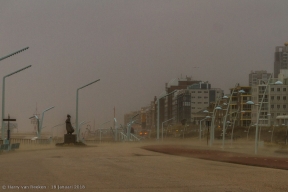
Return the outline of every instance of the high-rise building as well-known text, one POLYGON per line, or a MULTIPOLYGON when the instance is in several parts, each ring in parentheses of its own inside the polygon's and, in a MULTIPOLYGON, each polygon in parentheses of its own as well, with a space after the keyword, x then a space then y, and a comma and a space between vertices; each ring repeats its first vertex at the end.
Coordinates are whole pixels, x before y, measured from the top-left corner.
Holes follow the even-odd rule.
POLYGON ((288 43, 285 43, 284 46, 276 46, 275 50, 274 59, 274 77, 277 78, 279 73, 280 73, 280 69, 288 69, 288 58, 287 60, 288 54, 288 43))
POLYGON ((258 114, 258 108, 262 102, 261 110, 259 116, 259 125, 263 126, 267 126, 279 124, 279 122, 287 125, 288 121, 287 122, 288 114, 288 107, 287 103, 288 97, 288 86, 287 82, 288 78, 288 71, 283 69, 282 68, 280 75, 279 73, 278 78, 274 78, 270 80, 269 84, 265 84, 260 81, 258 85, 252 86, 252 101, 259 105, 252 107, 252 112, 251 119, 253 124, 257 122, 258 114), (263 102, 262 100, 263 97, 263 102))
POLYGON ((177 123, 181 122, 182 119, 186 119, 187 123, 193 122, 193 114, 205 109, 210 105, 210 103, 214 102, 219 98, 223 97, 223 90, 222 90, 218 88, 211 88, 211 84, 207 82, 199 82, 192 85, 187 86, 187 89, 183 89, 178 91, 173 103, 175 107, 173 107, 173 113, 177 123))
MULTIPOLYGON (((174 91, 174 90, 178 90, 187 89, 188 86, 196 83, 200 83, 202 81, 194 80, 190 77, 185 76, 187 77, 183 78, 177 78, 173 79, 168 83, 166 85, 166 93, 168 94, 174 91)), ((164 104, 162 105, 165 105, 165 112, 164 119, 162 120, 167 120, 172 118, 173 116, 173 95, 168 95, 166 99, 166 105, 164 104)), ((160 108, 161 110, 161 107, 160 108)))
POLYGON ((254 85, 257 85, 258 84, 258 80, 262 80, 263 82, 267 83, 267 82, 271 75, 271 73, 267 73, 267 71, 266 70, 262 70, 260 71, 251 71, 251 73, 249 75, 249 85, 250 87, 254 85))

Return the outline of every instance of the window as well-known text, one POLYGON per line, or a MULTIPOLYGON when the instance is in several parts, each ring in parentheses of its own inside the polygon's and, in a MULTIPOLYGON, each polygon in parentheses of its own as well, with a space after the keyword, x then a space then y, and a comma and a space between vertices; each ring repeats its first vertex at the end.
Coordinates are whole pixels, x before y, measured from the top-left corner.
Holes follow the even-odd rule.
POLYGON ((208 104, 208 102, 204 102, 204 104, 208 104))
POLYGON ((206 99, 209 97, 205 96, 203 97, 206 99))
POLYGON ((202 91, 198 91, 198 93, 202 93, 202 91))
POLYGON ((200 96, 198 96, 198 98, 203 98, 200 96))
POLYGON ((283 100, 286 100, 286 96, 283 96, 283 100))
POLYGON ((195 109, 195 107, 192 107, 192 109, 195 109))
POLYGON ((280 96, 277 96, 277 100, 280 100, 280 96))
POLYGON ((274 88, 271 88, 271 91, 274 91, 274 88))
POLYGON ((271 117, 274 117, 274 113, 271 113, 271 117))
POLYGON ((198 102, 198 104, 202 104, 202 102, 198 102))
POLYGON ((274 107, 274 105, 271 105, 271 109, 275 108, 274 107))
POLYGON ((277 105, 277 109, 281 108, 280 107, 280 105, 277 105))
POLYGON ((190 106, 190 102, 183 102, 183 106, 190 106))
POLYGON ((204 91, 204 93, 208 93, 208 91, 204 91))
POLYGON ((286 105, 283 105, 283 109, 286 109, 286 105))
POLYGON ((277 92, 280 92, 280 88, 277 88, 277 92))
POLYGON ((280 113, 277 113, 277 116, 280 116, 280 113))
POLYGON ((286 88, 283 88, 283 91, 286 91, 286 88))
POLYGON ((192 96, 192 98, 195 98, 195 96, 192 96))
POLYGON ((192 91, 192 93, 195 93, 195 91, 192 91))
POLYGON ((274 96, 271 96, 271 100, 274 100, 274 96))

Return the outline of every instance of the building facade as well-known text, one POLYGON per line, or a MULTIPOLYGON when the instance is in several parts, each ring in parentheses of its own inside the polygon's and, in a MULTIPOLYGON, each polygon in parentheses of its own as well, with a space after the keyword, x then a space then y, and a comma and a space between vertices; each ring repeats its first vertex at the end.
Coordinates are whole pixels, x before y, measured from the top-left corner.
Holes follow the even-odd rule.
POLYGON ((229 118, 227 118, 230 122, 234 122, 236 126, 249 126, 251 123, 251 112, 252 114, 251 108, 252 110, 251 105, 246 104, 246 102, 251 100, 252 96, 251 95, 251 87, 249 86, 241 86, 239 85, 234 88, 230 88, 230 93, 228 97, 229 100, 232 96, 231 101, 229 107, 229 118))
POLYGON ((272 74, 271 73, 267 73, 267 71, 266 70, 262 70, 260 71, 251 71, 251 73, 249 75, 249 85, 250 87, 254 85, 257 85, 259 80, 261 80, 265 82, 266 84, 269 78, 272 74))
POLYGON ((288 69, 288 43, 285 43, 284 46, 276 46, 274 56, 274 78, 277 78, 278 74, 279 74, 281 69, 288 69))
POLYGON ((282 73, 278 74, 280 78, 274 78, 270 80, 269 84, 265 84, 259 80, 259 85, 252 86, 252 101, 258 105, 252 106, 252 124, 257 123, 258 112, 259 114, 259 125, 268 126, 275 125, 279 123, 279 119, 287 117, 288 113, 288 102, 287 104, 288 96, 288 91, 287 76, 284 74, 287 74, 287 70, 281 70, 282 73), (262 102, 261 109, 259 113, 259 107, 262 102), (262 100, 263 97, 263 102, 262 100))

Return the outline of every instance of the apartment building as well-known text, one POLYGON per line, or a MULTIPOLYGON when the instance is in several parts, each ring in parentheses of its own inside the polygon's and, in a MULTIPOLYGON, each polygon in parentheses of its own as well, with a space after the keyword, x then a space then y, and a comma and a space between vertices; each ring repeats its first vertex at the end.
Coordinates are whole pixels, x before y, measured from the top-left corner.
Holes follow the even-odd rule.
POLYGON ((262 70, 260 71, 251 71, 249 75, 249 85, 250 87, 254 85, 257 85, 259 80, 261 80, 265 82, 266 84, 269 78, 272 74, 271 73, 267 73, 267 71, 266 70, 262 70))
POLYGON ((287 85, 288 71, 283 69, 281 69, 278 78, 274 78, 270 80, 269 84, 265 84, 261 81, 259 81, 258 85, 252 86, 252 101, 258 105, 252 106, 252 116, 251 118, 252 124, 257 122, 257 117, 260 105, 262 103, 261 109, 259 115, 259 125, 265 126, 269 126, 278 124, 282 119, 286 119, 288 114, 288 102, 287 104, 288 96, 288 83, 287 85), (263 102, 262 100, 263 97, 263 102))
POLYGON ((211 84, 207 82, 199 82, 188 86, 187 89, 180 90, 178 91, 176 96, 174 96, 173 105, 174 105, 173 110, 173 114, 175 118, 177 123, 179 123, 182 119, 186 119, 187 122, 190 123, 194 121, 193 118, 194 120, 193 114, 195 114, 200 111, 206 109, 210 104, 223 96, 223 90, 222 90, 218 88, 211 88, 211 84))
POLYGON ((239 84, 233 88, 230 88, 230 93, 228 96, 227 103, 229 102, 230 96, 231 98, 231 99, 229 107, 229 115, 227 119, 231 122, 234 121, 236 126, 249 126, 251 123, 251 105, 246 104, 246 102, 251 100, 252 96, 251 95, 251 87, 249 86, 240 86, 239 84))
MULTIPOLYGON (((167 94, 168 94, 176 90, 180 90, 187 89, 188 86, 196 83, 200 83, 201 81, 191 79, 193 78, 191 77, 187 77, 187 76, 184 78, 176 78, 169 81, 169 83, 166 83, 165 88, 167 94)), ((166 100, 163 104, 164 106, 166 102, 166 104, 164 112, 164 120, 167 120, 173 118, 173 97, 175 97, 171 94, 165 98, 166 100)))
POLYGON ((278 74, 279 74, 281 69, 288 69, 288 43, 285 43, 284 46, 276 46, 274 56, 274 78, 277 78, 278 74))

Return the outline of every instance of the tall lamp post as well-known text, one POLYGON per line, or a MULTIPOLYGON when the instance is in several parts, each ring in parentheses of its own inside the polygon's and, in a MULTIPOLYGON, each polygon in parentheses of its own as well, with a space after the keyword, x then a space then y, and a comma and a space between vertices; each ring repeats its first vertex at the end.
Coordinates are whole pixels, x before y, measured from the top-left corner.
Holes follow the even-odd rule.
MULTIPOLYGON (((199 134, 199 138, 201 142, 202 137, 201 139, 202 125, 202 121, 207 119, 211 117, 210 116, 206 116, 204 119, 200 120, 200 125, 199 134)), ((207 112, 208 112, 208 111, 207 110, 207 112)))
POLYGON ((117 141, 118 136, 117 138, 118 134, 117 136, 118 133, 117 132, 118 129, 117 122, 116 118, 114 118, 115 126, 115 141, 117 141))
MULTIPOLYGON (((269 78, 265 87, 265 89, 261 100, 260 105, 257 111, 257 119, 256 126, 255 141, 255 154, 257 154, 258 150, 258 136, 259 120, 260 114, 262 106, 264 99, 269 83, 272 76, 272 73, 269 78)), ((254 105, 254 102, 252 101, 247 101, 246 104, 250 105, 254 105)), ((276 81, 275 85, 277 83, 276 81)))
POLYGON ((157 140, 159 140, 159 134, 160 120, 160 99, 161 99, 174 93, 179 90, 175 90, 171 92, 170 93, 163 96, 159 98, 157 98, 157 140))
POLYGON ((38 133, 39 134, 38 137, 39 139, 41 137, 42 125, 43 127, 44 114, 45 112, 54 108, 54 106, 49 108, 48 108, 42 112, 42 117, 41 115, 42 118, 40 124, 40 129, 38 133))
MULTIPOLYGON (((272 142, 273 136, 275 125, 273 125, 273 128, 271 132, 270 130, 271 134, 271 144, 272 142)), ((278 126, 277 124, 276 126, 278 126)))
POLYGON ((1 131, 2 135, 1 135, 2 137, 3 142, 4 140, 4 121, 3 121, 5 114, 5 81, 6 77, 12 76, 13 75, 19 72, 31 67, 31 65, 28 66, 18 70, 3 77, 2 92, 2 127, 1 131))
POLYGON ((164 123, 174 119, 175 118, 172 118, 163 122, 162 123, 162 143, 163 141, 163 125, 164 123))
POLYGON ((215 124, 215 120, 216 114, 218 110, 222 110, 222 107, 220 106, 218 106, 214 108, 213 111, 211 126, 210 131, 210 137, 209 146, 211 147, 214 140, 214 136, 215 128, 214 130, 215 124))
POLYGON ((227 116, 230 106, 231 101, 234 94, 236 88, 239 84, 237 83, 233 89, 232 93, 229 99, 228 105, 225 116, 224 115, 223 125, 223 129, 222 133, 223 131, 222 138, 222 150, 224 150, 225 136, 226 129, 225 131, 225 129, 227 116))
MULTIPOLYGON (((261 134, 262 126, 260 126, 259 135, 259 140, 261 143, 261 134)), ((268 117, 268 124, 269 122, 269 117, 272 115, 270 114, 265 115, 268 117)))
POLYGON ((77 140, 78 142, 79 135, 78 130, 79 126, 78 121, 78 98, 79 90, 84 88, 85 87, 86 87, 90 85, 99 81, 101 80, 99 79, 97 80, 92 82, 81 87, 77 89, 76 94, 76 126, 77 140))
MULTIPOLYGON (((78 132, 80 133, 78 133, 80 136, 81 126, 83 125, 90 122, 91 121, 83 121, 79 123, 79 128, 78 132)), ((83 142, 83 140, 81 138, 80 140, 83 142)))
POLYGON ((0 61, 12 56, 24 51, 28 49, 29 49, 29 47, 25 47, 27 48, 24 48, 15 52, 12 53, 1 58, 0 57, 0 61))
MULTIPOLYGON (((218 106, 214 108, 212 114, 213 112, 211 124, 210 139, 209 146, 212 146, 213 140, 214 142, 215 128, 215 118, 217 111, 218 110, 222 110, 222 109, 219 105, 221 100, 224 99, 228 99, 228 97, 226 96, 222 96, 224 97, 219 97, 216 102, 215 106, 218 106)), ((227 103, 223 103, 223 105, 227 105, 227 103)))
POLYGON ((37 129, 38 127, 37 134, 37 138, 41 138, 41 132, 43 127, 44 113, 49 110, 55 108, 54 107, 54 106, 47 109, 42 112, 42 117, 41 121, 40 121, 38 116, 36 115, 33 116, 28 119, 35 118, 36 118, 37 122, 37 129))
MULTIPOLYGON (((231 137, 231 145, 232 147, 233 138, 235 123, 235 122, 239 113, 245 113, 245 111, 244 110, 240 111, 238 110, 239 111, 233 113, 236 113, 236 116, 233 122, 232 132, 231 137)), ((239 107, 239 109, 240 109, 240 108, 239 107)), ((231 114, 232 114, 232 113, 231 112, 231 114)))

